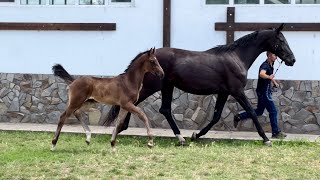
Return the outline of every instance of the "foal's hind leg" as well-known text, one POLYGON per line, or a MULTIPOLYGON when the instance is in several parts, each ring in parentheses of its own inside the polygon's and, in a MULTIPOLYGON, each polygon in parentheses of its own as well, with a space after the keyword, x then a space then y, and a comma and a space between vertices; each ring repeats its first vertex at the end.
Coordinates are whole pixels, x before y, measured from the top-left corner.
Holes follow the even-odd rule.
POLYGON ((150 126, 149 125, 149 121, 145 113, 138 107, 131 103, 128 103, 124 108, 130 112, 138 116, 144 123, 146 127, 148 136, 149 138, 148 145, 150 148, 154 146, 153 140, 153 136, 151 132, 150 126))
POLYGON ((77 110, 72 114, 74 114, 76 118, 80 121, 83 128, 85 132, 86 136, 86 142, 88 146, 90 144, 91 136, 91 131, 89 127, 86 123, 87 119, 88 121, 88 117, 83 111, 79 110, 77 110))
POLYGON ((60 134, 62 127, 63 126, 66 119, 71 116, 72 112, 73 113, 81 107, 86 100, 86 95, 82 93, 84 92, 82 91, 75 91, 74 89, 70 88, 69 91, 69 101, 68 106, 66 110, 60 117, 60 118, 57 129, 55 133, 54 137, 52 141, 52 150, 54 150, 60 134))
POLYGON ((52 141, 52 149, 50 150, 55 150, 56 144, 58 140, 62 127, 63 126, 66 119, 71 116, 71 115, 74 111, 76 109, 69 108, 69 106, 65 112, 61 114, 60 119, 58 123, 58 124, 54 137, 52 141))

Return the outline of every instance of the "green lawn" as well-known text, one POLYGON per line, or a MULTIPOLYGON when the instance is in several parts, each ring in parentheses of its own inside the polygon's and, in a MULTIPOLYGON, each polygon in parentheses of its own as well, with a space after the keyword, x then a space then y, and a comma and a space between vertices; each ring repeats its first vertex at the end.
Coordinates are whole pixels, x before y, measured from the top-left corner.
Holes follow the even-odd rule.
POLYGON ((201 140, 186 147, 175 147, 176 139, 166 138, 155 138, 156 145, 152 150, 146 147, 147 138, 128 136, 118 136, 117 153, 111 153, 110 142, 110 135, 94 135, 91 140, 91 146, 86 146, 84 134, 73 134, 61 133, 56 151, 52 152, 50 150, 53 133, 23 132, 16 132, 0 131, 0 179, 112 179, 235 179, 320 179, 320 143, 275 141, 272 148, 264 146, 261 141, 241 141, 233 140, 215 141, 201 140))

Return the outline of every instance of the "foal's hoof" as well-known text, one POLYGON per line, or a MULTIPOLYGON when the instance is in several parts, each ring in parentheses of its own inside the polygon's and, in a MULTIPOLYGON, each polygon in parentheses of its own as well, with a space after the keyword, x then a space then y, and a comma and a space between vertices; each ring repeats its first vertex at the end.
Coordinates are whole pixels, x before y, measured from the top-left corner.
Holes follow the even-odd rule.
POLYGON ((272 143, 269 139, 268 141, 264 141, 264 144, 269 147, 272 147, 272 143))
POLYGON ((116 151, 117 151, 115 146, 113 146, 111 150, 112 153, 116 153, 116 151))
POLYGON ((186 141, 179 141, 179 143, 175 146, 187 146, 187 145, 186 141))
POLYGON ((55 151, 56 147, 56 145, 52 145, 51 150, 51 151, 55 151))
POLYGON ((86 139, 86 144, 89 145, 90 145, 90 141, 87 141, 86 139))
POLYGON ((191 141, 195 141, 197 138, 197 134, 198 133, 194 132, 191 137, 191 141))
POLYGON ((154 144, 153 142, 148 142, 148 144, 147 144, 149 148, 153 148, 154 144))

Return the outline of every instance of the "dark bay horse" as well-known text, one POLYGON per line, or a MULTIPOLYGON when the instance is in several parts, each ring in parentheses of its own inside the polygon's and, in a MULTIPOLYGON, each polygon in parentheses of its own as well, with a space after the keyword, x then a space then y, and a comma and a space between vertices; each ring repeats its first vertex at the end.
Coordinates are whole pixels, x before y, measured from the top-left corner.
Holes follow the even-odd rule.
MULTIPOLYGON (((265 134, 250 103, 244 93, 244 88, 247 82, 247 72, 255 60, 262 52, 269 51, 275 54, 289 66, 293 66, 295 62, 295 58, 285 38, 281 32, 283 28, 283 23, 279 28, 266 30, 256 31, 241 38, 229 45, 221 45, 203 52, 197 52, 171 48, 162 48, 157 50, 156 56, 165 73, 164 79, 160 80, 150 74, 146 74, 143 83, 143 87, 141 91, 139 99, 136 104, 141 102, 151 95, 160 90, 162 95, 162 104, 159 111, 165 116, 175 135, 178 137, 181 144, 185 143, 184 138, 180 135, 180 131, 172 117, 171 110, 172 95, 174 86, 186 92, 199 95, 203 95, 218 94, 217 100, 212 121, 198 133, 193 133, 192 140, 196 139, 205 134, 210 130, 212 126, 218 122, 221 116, 222 111, 229 95, 232 95, 251 116, 259 135, 263 138, 263 142, 267 145, 271 145, 271 143, 265 134)), ((109 112, 105 125, 109 125, 115 118, 119 111, 117 106, 113 106, 109 112)), ((130 117, 129 113, 126 118, 125 123, 121 130, 127 129, 130 117)))
POLYGON ((139 117, 145 124, 149 138, 148 144, 149 148, 153 146, 153 139, 149 125, 148 118, 142 110, 134 105, 139 97, 139 93, 141 89, 144 76, 147 71, 163 79, 164 72, 156 58, 155 53, 155 48, 150 49, 152 50, 137 55, 131 62, 126 71, 122 74, 113 78, 82 77, 75 79, 60 65, 56 65, 52 68, 55 76, 57 76, 63 79, 70 84, 68 93, 69 99, 66 111, 61 115, 56 132, 52 141, 52 150, 54 150, 60 134, 61 129, 66 119, 73 114, 81 123, 86 133, 87 137, 86 141, 89 145, 91 136, 91 132, 84 120, 85 114, 80 109, 86 101, 92 99, 99 102, 111 105, 117 105, 121 107, 116 126, 113 132, 111 142, 112 149, 115 151, 116 137, 128 112, 133 113, 139 117))

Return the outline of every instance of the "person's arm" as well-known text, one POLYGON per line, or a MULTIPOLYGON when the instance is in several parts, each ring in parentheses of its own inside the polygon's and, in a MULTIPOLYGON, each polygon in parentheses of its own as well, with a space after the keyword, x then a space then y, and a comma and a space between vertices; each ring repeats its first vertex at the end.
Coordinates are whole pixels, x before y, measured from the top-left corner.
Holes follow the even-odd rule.
POLYGON ((262 69, 263 70, 260 70, 259 76, 264 79, 268 79, 272 80, 274 77, 274 75, 273 74, 269 75, 266 74, 266 70, 262 69))
POLYGON ((275 85, 278 89, 279 85, 274 78, 272 80, 271 78, 271 82, 273 83, 274 87, 275 85))
POLYGON ((260 77, 264 79, 270 79, 274 86, 279 87, 279 85, 274 78, 274 75, 273 74, 269 75, 266 74, 266 70, 262 69, 259 74, 260 77))

